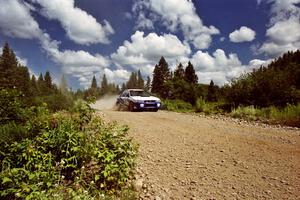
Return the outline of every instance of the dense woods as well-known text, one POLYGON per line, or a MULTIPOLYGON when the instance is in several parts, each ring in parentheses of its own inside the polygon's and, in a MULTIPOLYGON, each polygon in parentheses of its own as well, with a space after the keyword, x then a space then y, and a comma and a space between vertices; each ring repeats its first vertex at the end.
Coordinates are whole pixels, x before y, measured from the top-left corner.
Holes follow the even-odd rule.
POLYGON ((227 101, 232 103, 235 107, 239 105, 247 106, 252 105, 260 107, 277 106, 283 107, 288 104, 295 104, 299 103, 300 99, 300 52, 299 50, 295 52, 289 52, 278 58, 273 61, 267 66, 262 66, 258 69, 254 69, 252 72, 245 74, 238 78, 232 81, 230 85, 224 87, 225 95, 227 101))
POLYGON ((263 66, 248 73, 242 75, 238 78, 232 80, 231 83, 221 87, 215 85, 212 79, 209 85, 202 84, 198 84, 198 78, 195 73, 194 66, 189 62, 185 69, 181 62, 173 73, 170 70, 168 64, 163 56, 154 68, 152 86, 152 92, 165 99, 178 99, 195 105, 197 99, 201 98, 209 102, 214 102, 221 101, 227 104, 233 108, 237 108, 239 106, 248 106, 252 105, 260 108, 272 106, 283 107, 289 104, 295 104, 299 103, 300 97, 300 52, 299 50, 295 52, 289 52, 278 58, 273 61, 267 66, 263 66))

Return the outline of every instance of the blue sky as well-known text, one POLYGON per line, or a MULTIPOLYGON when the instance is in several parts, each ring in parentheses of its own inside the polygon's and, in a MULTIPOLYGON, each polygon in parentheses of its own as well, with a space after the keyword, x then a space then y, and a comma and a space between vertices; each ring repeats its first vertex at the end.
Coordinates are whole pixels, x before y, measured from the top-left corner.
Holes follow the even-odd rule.
POLYGON ((265 65, 276 57, 289 50, 295 50, 300 47, 300 0, 162 0, 34 0, 0 0, 0 43, 7 41, 17 54, 21 62, 27 65, 32 73, 37 75, 49 70, 57 84, 63 73, 67 77, 69 86, 75 89, 89 87, 93 74, 99 82, 105 72, 109 81, 120 84, 126 81, 132 71, 141 70, 144 77, 152 75, 153 69, 161 56, 165 57, 172 70, 181 62, 185 65, 189 60, 194 64, 200 83, 208 83, 212 80, 219 85, 227 83, 232 79, 261 65, 265 65))

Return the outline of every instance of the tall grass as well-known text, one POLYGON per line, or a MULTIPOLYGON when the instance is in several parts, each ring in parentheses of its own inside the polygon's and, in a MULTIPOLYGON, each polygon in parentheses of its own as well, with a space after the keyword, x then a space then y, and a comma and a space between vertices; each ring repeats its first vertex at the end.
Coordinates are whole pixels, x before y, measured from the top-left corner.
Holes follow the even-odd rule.
POLYGON ((181 100, 163 100, 162 105, 163 105, 163 109, 166 110, 177 112, 189 112, 193 111, 193 106, 189 103, 185 102, 181 100))
POLYGON ((195 112, 204 112, 206 114, 210 114, 214 112, 215 110, 215 108, 213 104, 211 103, 206 102, 203 98, 199 98, 196 102, 195 108, 195 112))
POLYGON ((294 105, 288 104, 285 108, 281 109, 273 106, 266 108, 258 109, 260 108, 255 108, 254 106, 242 107, 237 107, 239 108, 233 110, 230 114, 232 117, 239 118, 244 118, 250 120, 269 120, 269 122, 278 124, 282 124, 292 126, 300 127, 300 104, 294 105))

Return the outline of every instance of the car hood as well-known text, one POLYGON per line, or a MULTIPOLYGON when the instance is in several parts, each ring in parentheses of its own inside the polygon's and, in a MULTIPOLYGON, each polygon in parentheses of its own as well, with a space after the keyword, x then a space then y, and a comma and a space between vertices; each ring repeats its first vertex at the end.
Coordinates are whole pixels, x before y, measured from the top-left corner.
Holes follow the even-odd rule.
POLYGON ((151 100, 154 101, 152 100, 156 101, 160 101, 160 99, 156 97, 153 96, 147 97, 136 96, 132 96, 131 99, 133 99, 135 101, 145 101, 149 100, 147 101, 151 100))

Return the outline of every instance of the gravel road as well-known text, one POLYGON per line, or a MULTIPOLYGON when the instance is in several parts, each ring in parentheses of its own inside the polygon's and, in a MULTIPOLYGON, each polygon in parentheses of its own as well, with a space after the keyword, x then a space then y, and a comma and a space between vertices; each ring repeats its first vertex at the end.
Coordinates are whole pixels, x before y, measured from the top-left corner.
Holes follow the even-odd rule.
POLYGON ((153 199, 157 200, 164 199, 300 199, 300 129, 291 129, 249 124, 244 122, 236 122, 230 119, 221 117, 213 118, 192 114, 184 114, 162 111, 156 112, 130 112, 107 110, 97 107, 102 110, 97 112, 107 120, 129 125, 130 129, 130 134, 140 146, 140 153, 136 178, 136 187, 140 192, 140 199, 153 199))

